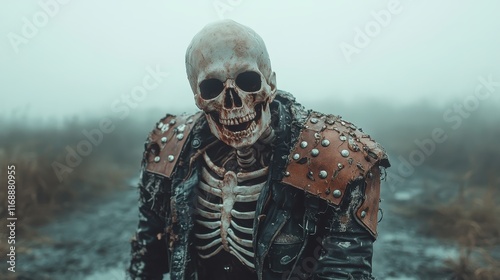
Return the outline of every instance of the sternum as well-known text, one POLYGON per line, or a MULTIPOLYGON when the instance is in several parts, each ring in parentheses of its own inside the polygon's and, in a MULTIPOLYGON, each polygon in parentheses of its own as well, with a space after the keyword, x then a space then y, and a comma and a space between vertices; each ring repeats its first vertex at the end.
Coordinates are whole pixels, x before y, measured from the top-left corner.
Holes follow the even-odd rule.
POLYGON ((226 251, 229 251, 228 236, 228 229, 230 229, 232 216, 231 212, 234 207, 236 196, 234 192, 235 188, 237 185, 237 179, 236 175, 233 171, 229 171, 224 175, 224 179, 220 183, 219 187, 222 191, 222 197, 221 220, 221 231, 222 243, 226 251))

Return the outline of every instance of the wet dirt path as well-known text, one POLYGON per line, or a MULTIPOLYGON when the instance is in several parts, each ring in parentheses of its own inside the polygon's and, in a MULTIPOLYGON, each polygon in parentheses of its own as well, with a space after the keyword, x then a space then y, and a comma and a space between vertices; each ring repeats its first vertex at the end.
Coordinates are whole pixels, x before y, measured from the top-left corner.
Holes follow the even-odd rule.
MULTIPOLYGON (((53 280, 64 279, 81 280, 105 280, 124 279, 129 256, 129 240, 135 230, 137 219, 137 192, 133 186, 103 198, 84 203, 78 209, 57 218, 51 223, 40 229, 40 233, 50 238, 50 242, 39 244, 27 244, 30 250, 18 258, 19 279, 53 280)), ((379 279, 391 280, 400 279, 446 279, 446 276, 437 274, 437 270, 446 258, 455 258, 458 254, 457 249, 440 241, 419 235, 420 223, 398 214, 398 208, 425 191, 422 187, 424 181, 438 184, 443 178, 431 173, 415 175, 398 189, 387 187, 382 191, 384 216, 383 220, 379 225, 379 238, 375 244, 373 264, 375 276, 379 279)))

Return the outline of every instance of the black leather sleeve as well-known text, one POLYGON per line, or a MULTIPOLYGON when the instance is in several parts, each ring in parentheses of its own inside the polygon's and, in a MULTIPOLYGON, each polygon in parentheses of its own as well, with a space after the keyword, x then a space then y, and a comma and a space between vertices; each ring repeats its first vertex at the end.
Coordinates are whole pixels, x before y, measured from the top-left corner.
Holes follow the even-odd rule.
POLYGON ((328 206, 327 210, 322 216, 323 222, 326 222, 320 231, 317 240, 320 244, 318 244, 322 249, 318 259, 313 279, 327 279, 331 280, 336 279, 374 279, 372 276, 372 258, 374 237, 356 220, 355 213, 363 199, 364 195, 364 182, 354 183, 347 189, 347 193, 339 207, 328 206))
POLYGON ((128 273, 131 279, 162 279, 164 273, 168 273, 168 265, 167 248, 165 240, 165 230, 166 216, 169 209, 170 181, 167 179, 147 172, 143 169, 139 185, 139 221, 137 231, 131 242, 131 260, 128 273))

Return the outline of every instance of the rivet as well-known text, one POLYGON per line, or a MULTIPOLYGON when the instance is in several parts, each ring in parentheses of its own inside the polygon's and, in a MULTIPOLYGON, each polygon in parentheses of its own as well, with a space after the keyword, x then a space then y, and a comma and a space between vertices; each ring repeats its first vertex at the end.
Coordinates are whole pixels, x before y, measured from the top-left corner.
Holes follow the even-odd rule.
POLYGON ((337 166, 339 170, 343 168, 344 167, 342 163, 338 163, 337 166))
POLYGON ((290 176, 290 172, 288 171, 287 170, 284 174, 285 177, 289 177, 290 176))
POLYGON ((175 157, 173 155, 169 155, 167 158, 169 162, 172 162, 173 161, 175 157))
POLYGON ((227 272, 229 272, 231 268, 229 265, 226 265, 222 268, 227 272))
POLYGON ((349 155, 349 151, 344 149, 344 150, 341 151, 341 155, 344 157, 348 157, 349 155))
POLYGON ((161 140, 162 143, 166 143, 167 141, 167 137, 162 137, 161 140))
POLYGON ((289 262, 293 259, 288 255, 283 256, 280 260, 280 264, 285 265, 289 263, 291 263, 289 262))
POLYGON ((302 148, 306 148, 308 145, 309 144, 305 141, 302 141, 300 144, 301 149, 302 148))
POLYGON ((369 177, 367 178, 372 178, 373 176, 372 172, 368 172, 367 176, 369 177))
POLYGON ((186 126, 187 125, 183 124, 179 126, 178 125, 177 130, 179 132, 184 132, 186 126))
POLYGON ((158 156, 157 155, 154 159, 155 162, 159 162, 160 161, 160 157, 158 156))
POLYGON ((311 180, 314 180, 313 174, 314 175, 312 171, 308 171, 307 177, 311 180))
POLYGON ((323 141, 322 139, 321 145, 324 147, 326 147, 330 145, 330 141, 328 139, 324 139, 323 141))
POLYGON ((161 122, 159 122, 157 126, 158 129, 160 129, 165 125, 161 122))
POLYGON ((362 217, 360 218, 365 218, 367 213, 366 211, 362 211, 360 216, 362 217))
POLYGON ((300 155, 297 153, 293 155, 293 159, 295 160, 299 160, 300 159, 300 155))
POLYGON ((175 121, 177 120, 174 119, 170 120, 169 124, 170 123, 172 125, 173 125, 177 122, 175 121))
POLYGON ((333 193, 333 195, 335 198, 339 198, 342 194, 342 192, 341 191, 337 189, 338 190, 334 190, 333 193))
POLYGON ((325 179, 328 175, 328 174, 325 170, 321 170, 318 175, 321 179, 325 179))
POLYGON ((201 141, 199 139, 195 138, 194 140, 193 138, 192 144, 193 148, 197 148, 200 147, 201 143, 201 141))
POLYGON ((346 123, 343 121, 341 121, 341 125, 345 126, 346 123))
POLYGON ((319 154, 319 150, 317 149, 312 149, 311 151, 311 155, 314 157, 318 156, 319 154))
POLYGON ((332 125, 336 122, 335 121, 331 119, 329 119, 325 122, 327 122, 327 124, 332 125))
POLYGON ((316 118, 312 118, 311 117, 310 122, 314 124, 318 123, 318 119, 316 118))
POLYGON ((339 137, 341 141, 346 141, 347 139, 347 137, 343 135, 342 135, 339 137))
POLYGON ((176 138, 179 140, 182 140, 184 137, 184 135, 182 134, 177 134, 176 138))

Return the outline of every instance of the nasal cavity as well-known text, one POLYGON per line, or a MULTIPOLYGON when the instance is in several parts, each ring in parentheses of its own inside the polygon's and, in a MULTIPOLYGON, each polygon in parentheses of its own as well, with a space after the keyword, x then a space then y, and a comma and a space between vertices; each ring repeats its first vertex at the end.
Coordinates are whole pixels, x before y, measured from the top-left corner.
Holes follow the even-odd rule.
POLYGON ((224 107, 229 109, 235 107, 241 107, 242 105, 242 101, 238 94, 236 93, 234 89, 230 88, 226 90, 224 101, 224 107))

